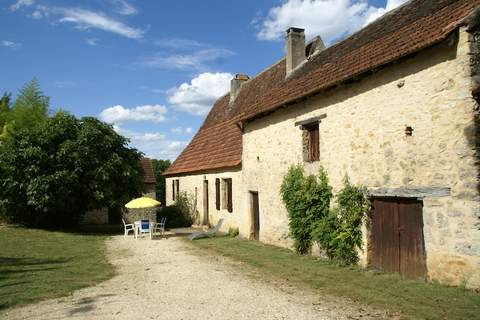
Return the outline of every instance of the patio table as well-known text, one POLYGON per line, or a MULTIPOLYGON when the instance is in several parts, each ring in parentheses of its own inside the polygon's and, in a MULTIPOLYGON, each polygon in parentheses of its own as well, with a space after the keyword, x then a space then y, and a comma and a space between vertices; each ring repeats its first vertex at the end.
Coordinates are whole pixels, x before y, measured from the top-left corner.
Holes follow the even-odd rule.
MULTIPOLYGON (((136 220, 138 221, 134 221, 134 235, 135 239, 137 239, 139 234, 141 222, 141 220, 136 220)), ((149 222, 149 228, 151 234, 152 232, 152 227, 153 223, 150 219, 149 222)))

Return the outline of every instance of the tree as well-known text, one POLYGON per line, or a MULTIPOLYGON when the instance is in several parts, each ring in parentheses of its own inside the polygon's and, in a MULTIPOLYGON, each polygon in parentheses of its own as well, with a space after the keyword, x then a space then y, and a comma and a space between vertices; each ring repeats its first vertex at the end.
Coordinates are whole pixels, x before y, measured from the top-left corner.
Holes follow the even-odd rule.
POLYGON ((166 203, 166 188, 165 184, 166 184, 164 175, 163 174, 168 168, 171 164, 170 160, 160 160, 152 159, 152 161, 153 169, 156 180, 156 196, 159 200, 164 206, 166 203))
POLYGON ((0 146, 0 206, 4 207, 9 217, 15 221, 38 226, 74 226, 86 211, 98 208, 122 205, 132 198, 140 195, 142 187, 142 170, 139 163, 141 152, 127 147, 128 140, 115 132, 112 127, 94 118, 86 118, 78 119, 64 112, 58 112, 55 116, 28 130, 14 131, 0 146))
POLYGON ((35 77, 23 87, 19 92, 12 106, 10 108, 10 95, 5 94, 0 102, 0 115, 1 134, 4 138, 14 131, 32 128, 47 120, 49 109, 49 97, 45 96, 41 90, 37 79, 35 77))
POLYGON ((8 93, 6 91, 0 100, 0 136, 2 133, 5 125, 6 125, 10 111, 11 107, 11 93, 8 93))

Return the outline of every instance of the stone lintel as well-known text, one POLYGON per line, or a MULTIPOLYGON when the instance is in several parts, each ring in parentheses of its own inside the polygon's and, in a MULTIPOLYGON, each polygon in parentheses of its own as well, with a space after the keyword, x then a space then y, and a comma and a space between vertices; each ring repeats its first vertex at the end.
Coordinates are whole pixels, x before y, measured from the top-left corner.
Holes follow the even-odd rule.
POLYGON ((388 197, 411 198, 441 197, 448 196, 452 195, 451 194, 451 188, 447 187, 411 187, 409 188, 384 188, 374 189, 368 190, 368 195, 372 197, 388 197))
POLYGON ((328 116, 326 114, 322 114, 322 115, 304 120, 299 121, 295 122, 295 126, 300 126, 302 130, 303 129, 303 125, 304 126, 316 123, 317 122, 322 122, 320 121, 328 116))

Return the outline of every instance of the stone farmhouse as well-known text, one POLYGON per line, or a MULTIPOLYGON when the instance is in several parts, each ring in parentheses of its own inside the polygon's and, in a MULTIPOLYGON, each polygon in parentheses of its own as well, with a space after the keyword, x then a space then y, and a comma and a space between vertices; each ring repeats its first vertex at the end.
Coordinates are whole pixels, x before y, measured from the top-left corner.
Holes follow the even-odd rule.
POLYGON ((200 222, 211 225, 224 218, 224 230, 237 226, 242 236, 275 245, 291 247, 292 241, 289 236, 288 215, 279 192, 283 178, 291 164, 302 164, 308 173, 316 173, 323 165, 336 192, 341 188, 346 174, 352 183, 367 186, 372 200, 372 223, 364 227, 364 245, 360 252, 360 263, 411 277, 419 277, 451 284, 465 284, 469 287, 480 287, 480 125, 478 97, 480 90, 480 15, 476 9, 480 0, 412 0, 347 38, 327 48, 319 37, 305 43, 304 29, 288 28, 285 37, 286 56, 254 77, 237 75, 232 79, 230 92, 216 101, 198 132, 165 174, 167 179, 167 204, 172 204, 180 191, 193 195, 200 222))

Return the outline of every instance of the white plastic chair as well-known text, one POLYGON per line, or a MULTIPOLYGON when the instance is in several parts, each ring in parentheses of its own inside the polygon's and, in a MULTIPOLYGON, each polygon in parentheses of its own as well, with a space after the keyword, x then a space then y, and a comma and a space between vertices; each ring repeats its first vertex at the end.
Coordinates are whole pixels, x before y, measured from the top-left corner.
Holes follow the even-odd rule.
POLYGON ((162 217, 160 220, 160 222, 154 223, 153 230, 153 234, 155 235, 158 231, 163 238, 165 231, 165 226, 167 218, 166 217, 162 217))
POLYGON ((219 219, 219 220, 214 228, 212 228, 204 232, 200 232, 194 233, 192 234, 187 237, 189 240, 193 240, 203 238, 209 237, 207 238, 213 237, 218 233, 220 229, 223 222, 223 219, 219 219))
POLYGON ((151 240, 152 238, 152 231, 153 223, 149 220, 143 219, 145 220, 141 220, 139 224, 137 226, 137 238, 143 234, 147 234, 148 233, 150 237, 151 240))
POLYGON ((126 239, 126 235, 127 237, 129 233, 131 230, 134 234, 135 237, 135 235, 134 224, 127 224, 123 218, 122 217, 122 221, 124 226, 124 239, 126 239))

